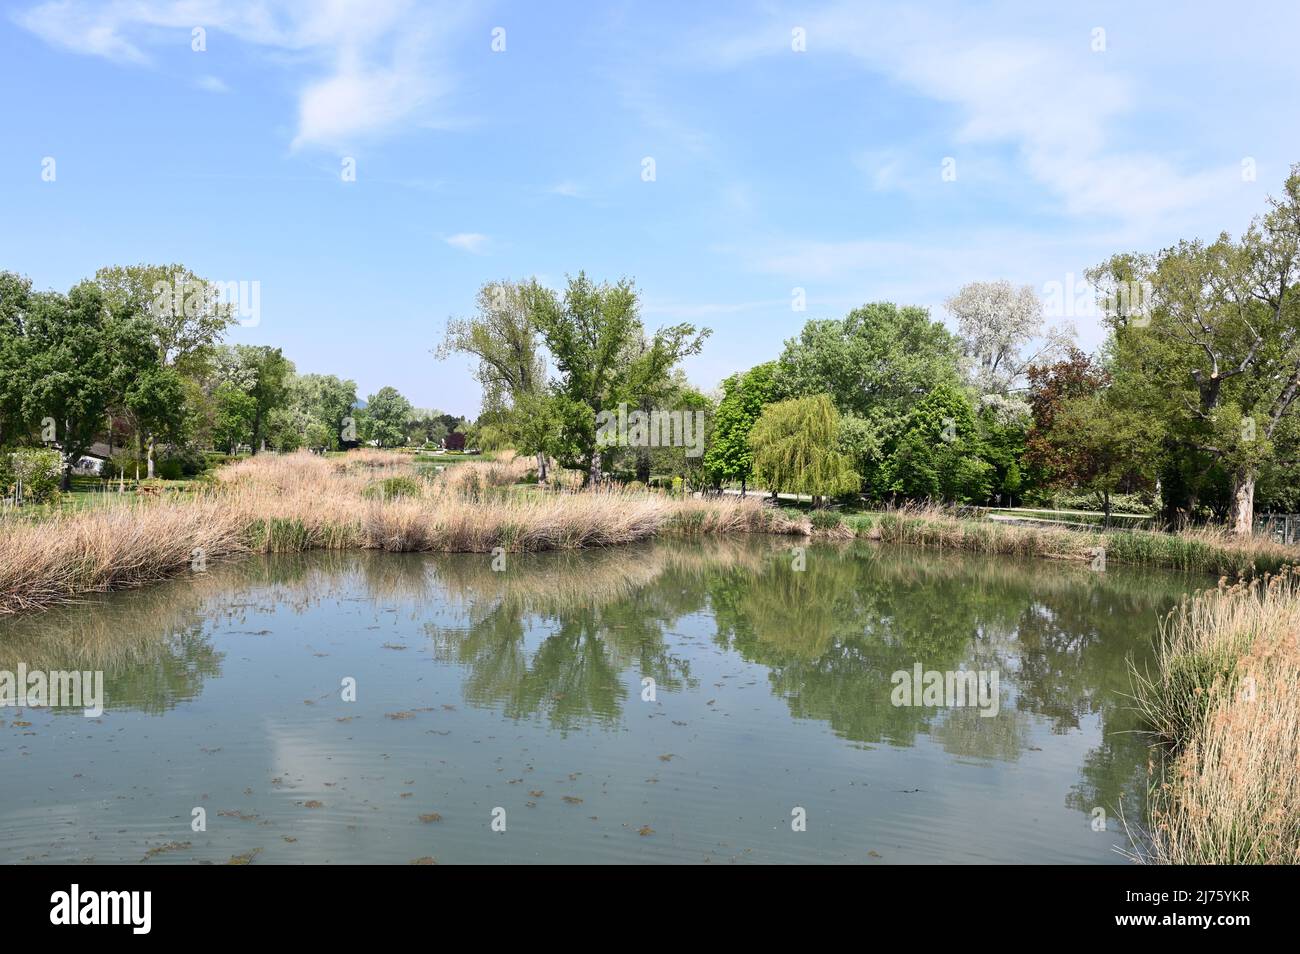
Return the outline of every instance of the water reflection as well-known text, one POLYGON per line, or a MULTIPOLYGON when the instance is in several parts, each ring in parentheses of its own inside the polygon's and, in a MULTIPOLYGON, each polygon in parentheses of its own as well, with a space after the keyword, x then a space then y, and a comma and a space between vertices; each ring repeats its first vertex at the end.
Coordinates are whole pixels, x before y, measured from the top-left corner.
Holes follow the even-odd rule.
POLYGON ((1116 569, 1102 576, 1080 567, 884 548, 865 542, 808 547, 805 568, 798 570, 788 540, 755 537, 666 543, 577 553, 510 555, 506 571, 495 571, 489 556, 326 553, 249 559, 164 585, 0 622, 0 668, 103 669, 108 708, 163 713, 201 694, 206 681, 221 678, 225 654, 219 640, 236 635, 275 640, 278 629, 250 629, 269 613, 304 616, 357 600, 414 620, 434 661, 463 668, 462 696, 470 704, 566 733, 589 726, 622 729, 646 677, 662 696, 707 690, 695 673, 704 653, 730 655, 763 667, 771 692, 796 720, 815 720, 860 748, 916 746, 923 736, 957 758, 1012 762, 1031 750, 1034 724, 1061 736, 1093 728, 1099 743, 1087 751, 1066 801, 1080 811, 1140 803, 1146 754, 1126 705, 1128 656, 1144 654, 1156 621, 1195 580, 1116 569), (890 675, 919 663, 930 670, 993 669, 1001 672, 998 714, 983 718, 978 710, 893 706, 890 675))

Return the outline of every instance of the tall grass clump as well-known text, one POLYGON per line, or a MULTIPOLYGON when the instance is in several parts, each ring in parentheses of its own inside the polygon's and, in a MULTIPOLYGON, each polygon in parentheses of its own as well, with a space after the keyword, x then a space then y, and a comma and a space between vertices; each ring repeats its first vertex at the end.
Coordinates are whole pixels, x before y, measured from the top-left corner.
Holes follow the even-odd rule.
POLYGON ((310 454, 260 455, 223 466, 209 483, 184 496, 139 500, 115 497, 94 508, 31 517, 25 513, 0 517, 0 614, 26 610, 74 599, 78 594, 139 585, 191 571, 196 552, 203 562, 245 552, 292 553, 309 550, 378 549, 395 552, 487 552, 498 546, 516 552, 611 546, 644 540, 663 533, 716 534, 747 532, 806 533, 808 524, 779 516, 755 499, 676 497, 617 489, 571 490, 513 486, 531 462, 506 453, 496 460, 462 463, 433 481, 416 478, 408 456, 369 449, 333 459, 310 454))
POLYGON ((1001 554, 1077 560, 1091 560, 1101 547, 1108 562, 1203 572, 1237 579, 1273 573, 1298 560, 1298 551, 1261 536, 1237 536, 1218 529, 1207 528, 1171 534, 1154 531, 1091 532, 1065 528, 1019 524, 966 516, 932 505, 911 505, 883 512, 869 523, 856 522, 859 533, 881 541, 938 549, 958 549, 1001 554))
POLYGON ((1161 625, 1153 671, 1133 671, 1138 709, 1158 741, 1162 758, 1149 800, 1149 829, 1136 854, 1143 861, 1173 864, 1300 864, 1300 639, 1300 577, 1290 570, 1276 575, 1202 593, 1180 605, 1161 625))

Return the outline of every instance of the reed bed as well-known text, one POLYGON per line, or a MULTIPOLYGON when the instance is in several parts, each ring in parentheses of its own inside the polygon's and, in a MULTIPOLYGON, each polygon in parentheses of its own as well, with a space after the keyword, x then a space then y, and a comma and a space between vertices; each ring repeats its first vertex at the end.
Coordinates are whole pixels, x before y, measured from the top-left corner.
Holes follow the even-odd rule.
POLYGON ((1300 864, 1300 620, 1300 579, 1292 570, 1267 578, 1206 591, 1183 603, 1161 626, 1154 672, 1133 672, 1139 709, 1158 740, 1163 757, 1149 802, 1150 830, 1134 856, 1145 862, 1172 864, 1300 864))
POLYGON ((1277 572, 1298 560, 1296 550, 1259 536, 1239 537, 1217 529, 1199 529, 1177 534, 1133 530, 1098 532, 1017 524, 967 517, 931 505, 851 516, 848 521, 858 534, 886 542, 940 549, 950 549, 1082 561, 1095 559, 1100 547, 1107 562, 1204 572, 1236 579, 1277 572))
POLYGON ((223 467, 212 485, 183 499, 132 500, 91 510, 59 514, 39 522, 7 520, 0 538, 0 613, 11 613, 68 601, 80 594, 144 585, 190 570, 195 559, 216 560, 247 552, 295 552, 317 549, 446 552, 532 551, 607 546, 647 539, 662 533, 712 534, 746 532, 806 533, 808 524, 762 507, 758 500, 676 498, 669 495, 616 489, 576 492, 506 487, 528 460, 515 458, 462 464, 432 479, 417 477, 404 455, 367 451, 334 459, 307 454, 261 455, 223 467), (479 479, 447 476, 463 467, 479 479), (383 492, 400 485, 402 493, 383 492))

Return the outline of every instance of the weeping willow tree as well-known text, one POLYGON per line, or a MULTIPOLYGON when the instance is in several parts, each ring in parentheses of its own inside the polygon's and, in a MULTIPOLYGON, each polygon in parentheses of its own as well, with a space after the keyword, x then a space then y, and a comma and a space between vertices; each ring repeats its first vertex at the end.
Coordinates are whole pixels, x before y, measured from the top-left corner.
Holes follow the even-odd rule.
POLYGON ((810 494, 818 506, 824 498, 855 492, 859 486, 859 478, 847 457, 836 450, 839 416, 828 395, 822 394, 770 404, 765 408, 749 435, 755 481, 775 494, 781 492, 810 494))

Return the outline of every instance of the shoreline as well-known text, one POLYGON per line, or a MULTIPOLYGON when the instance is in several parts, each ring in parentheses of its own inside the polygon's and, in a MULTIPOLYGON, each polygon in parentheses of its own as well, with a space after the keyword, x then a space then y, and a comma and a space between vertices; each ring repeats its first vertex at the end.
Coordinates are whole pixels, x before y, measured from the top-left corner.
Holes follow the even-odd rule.
POLYGON ((517 458, 465 463, 431 477, 421 476, 402 455, 365 451, 335 460, 304 454, 256 457, 223 467, 213 483, 179 499, 130 499, 36 519, 12 518, 0 542, 0 617, 34 611, 88 594, 135 588, 174 577, 205 563, 243 554, 352 549, 415 552, 517 553, 615 546, 673 535, 760 533, 825 540, 870 539, 881 543, 1088 563, 1103 572, 1107 563, 1200 572, 1235 580, 1275 573, 1300 560, 1300 552, 1260 538, 1240 539, 1208 529, 1168 535, 1157 531, 1083 531, 959 517, 935 507, 841 515, 833 511, 799 512, 765 505, 759 498, 734 496, 676 497, 660 492, 614 488, 594 491, 519 488, 530 462, 517 458))

